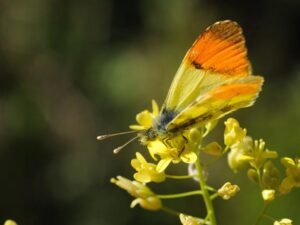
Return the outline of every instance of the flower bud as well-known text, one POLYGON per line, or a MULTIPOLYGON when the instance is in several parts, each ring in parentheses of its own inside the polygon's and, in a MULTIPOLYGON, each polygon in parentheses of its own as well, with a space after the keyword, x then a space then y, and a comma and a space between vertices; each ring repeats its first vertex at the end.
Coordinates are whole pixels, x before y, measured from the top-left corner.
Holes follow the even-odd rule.
POLYGON ((275 225, 292 225, 292 220, 291 220, 287 218, 284 218, 279 221, 275 221, 274 224, 275 225))
POLYGON ((131 195, 137 199, 132 200, 131 207, 135 207, 138 203, 142 207, 148 210, 157 210, 161 209, 162 205, 162 204, 159 198, 152 192, 150 188, 146 186, 146 185, 136 181, 132 181, 128 179, 121 176, 117 176, 117 178, 113 178, 112 177, 111 182, 115 184, 119 187, 125 190, 131 195))
POLYGON ((259 181, 258 175, 256 170, 251 168, 251 170, 250 168, 247 172, 247 175, 250 180, 255 183, 258 183, 259 181))
POLYGON ((228 154, 228 163, 230 168, 235 172, 237 172, 244 168, 248 163, 246 154, 252 151, 253 145, 252 137, 246 136, 238 143, 234 144, 231 148, 230 152, 228 154))
POLYGON ((136 206, 138 204, 140 204, 141 207, 145 209, 154 211, 159 210, 162 208, 162 204, 160 199, 154 196, 148 196, 150 197, 142 198, 138 198, 134 200, 133 200, 130 206, 132 208, 136 206))
POLYGON ((265 187, 269 189, 278 189, 280 182, 280 175, 279 171, 274 165, 271 161, 267 161, 264 165, 263 173, 262 177, 262 181, 264 186, 265 187))
POLYGON ((262 191, 262 196, 264 201, 269 202, 273 201, 275 198, 275 190, 271 189, 266 189, 262 191))
POLYGON ((291 178, 289 177, 285 177, 287 178, 284 178, 280 185, 279 190, 280 193, 282 194, 286 194, 290 192, 291 190, 295 185, 295 181, 291 178))
POLYGON ((14 221, 9 219, 10 220, 6 220, 4 224, 5 225, 16 225, 18 224, 14 221))
POLYGON ((189 134, 189 140, 192 142, 200 142, 198 141, 202 139, 202 135, 200 131, 198 130, 200 129, 192 128, 193 129, 189 130, 188 136, 189 134))
POLYGON ((204 147, 204 152, 213 156, 220 156, 222 153, 222 147, 216 142, 212 142, 210 143, 204 147))
POLYGON ((236 194, 240 189, 237 185, 233 185, 229 182, 227 182, 219 189, 218 190, 219 197, 220 195, 224 200, 228 200, 232 197, 236 195, 236 194))
POLYGON ((225 121, 224 142, 226 146, 232 146, 232 145, 237 143, 243 139, 246 135, 246 129, 242 129, 239 124, 239 123, 236 119, 232 118, 230 118, 225 121))
POLYGON ((180 218, 180 222, 181 220, 182 225, 203 225, 205 224, 203 219, 202 219, 195 217, 187 215, 181 213, 179 216, 180 218))

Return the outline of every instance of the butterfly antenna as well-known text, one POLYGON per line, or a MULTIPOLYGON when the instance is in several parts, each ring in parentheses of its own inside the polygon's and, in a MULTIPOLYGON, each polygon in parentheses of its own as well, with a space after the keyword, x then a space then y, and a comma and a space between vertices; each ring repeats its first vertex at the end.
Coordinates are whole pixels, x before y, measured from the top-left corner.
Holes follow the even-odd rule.
POLYGON ((97 140, 102 140, 100 141, 116 136, 118 136, 128 134, 135 133, 138 131, 127 131, 125 132, 121 132, 112 134, 102 135, 97 136, 97 140))
POLYGON ((119 153, 122 149, 132 142, 138 138, 140 137, 138 136, 137 136, 133 138, 128 141, 124 144, 114 149, 113 152, 115 154, 119 153))

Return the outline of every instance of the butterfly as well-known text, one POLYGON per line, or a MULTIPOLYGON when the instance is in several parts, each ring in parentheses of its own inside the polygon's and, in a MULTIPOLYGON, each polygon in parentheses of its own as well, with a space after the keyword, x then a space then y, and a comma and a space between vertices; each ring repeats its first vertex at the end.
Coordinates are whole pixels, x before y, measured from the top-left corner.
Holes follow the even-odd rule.
POLYGON ((139 135, 150 140, 157 138, 168 138, 193 127, 199 127, 211 121, 216 120, 238 109, 252 106, 261 90, 264 79, 260 76, 253 76, 250 63, 247 57, 247 49, 245 45, 245 39, 241 28, 236 21, 224 20, 215 23, 207 28, 196 40, 186 54, 173 80, 166 98, 159 115, 154 119, 151 127, 139 135))
POLYGON ((196 40, 186 54, 174 78, 159 116, 155 120, 152 127, 146 134, 152 137, 172 134, 194 126, 200 126, 212 120, 218 119, 238 109, 251 106, 257 98, 264 80, 262 76, 253 76, 250 63, 247 57, 247 50, 245 44, 245 39, 243 35, 242 29, 235 21, 226 20, 217 22, 206 29, 196 40))

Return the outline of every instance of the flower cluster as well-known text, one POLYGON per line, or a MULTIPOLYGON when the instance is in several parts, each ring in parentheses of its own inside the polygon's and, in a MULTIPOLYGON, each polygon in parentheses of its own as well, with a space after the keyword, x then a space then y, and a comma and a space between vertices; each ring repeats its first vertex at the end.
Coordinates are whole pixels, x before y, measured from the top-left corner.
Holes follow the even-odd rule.
MULTIPOLYGON (((230 118, 225 121, 224 140, 224 147, 216 141, 209 142, 203 145, 205 137, 216 127, 218 120, 211 120, 199 127, 193 126, 168 137, 164 138, 158 135, 146 135, 147 132, 152 130, 159 115, 159 108, 156 102, 152 100, 152 111, 145 110, 135 116, 138 124, 129 126, 132 130, 137 131, 142 145, 146 146, 148 153, 148 157, 140 152, 136 152, 135 157, 131 161, 131 165, 135 171, 133 175, 134 181, 120 176, 111 179, 112 183, 125 190, 134 198, 130 206, 132 207, 139 205, 143 208, 149 210, 162 210, 177 215, 182 225, 216 225, 216 221, 212 201, 216 198, 228 200, 235 196, 241 189, 238 185, 225 181, 221 188, 216 189, 207 185, 208 176, 206 168, 223 156, 227 155, 228 165, 235 172, 239 172, 247 167, 247 175, 250 180, 258 184, 261 190, 262 199, 269 204, 280 195, 288 193, 294 188, 300 187, 300 160, 285 157, 280 160, 286 170, 286 176, 282 179, 279 171, 272 161, 278 157, 277 151, 267 149, 264 139, 255 140, 247 134, 247 130, 241 127, 238 121, 234 118, 230 118), (193 216, 165 207, 163 200, 186 197, 194 195, 201 195, 207 207, 207 215, 203 218, 193 216), (168 179, 191 179, 199 183, 200 189, 173 194, 160 194, 156 193, 150 189, 149 183, 161 183, 168 179), (187 164, 189 173, 185 175, 174 175, 168 174, 168 167, 172 164, 177 164, 182 162, 187 164), (201 156, 205 154, 213 159, 207 162, 203 160, 201 156)), ((273 225, 291 225, 292 221, 288 219, 275 220, 273 225)))
POLYGON ((276 151, 271 151, 265 148, 265 142, 261 139, 252 141, 254 140, 250 136, 246 136, 246 129, 242 129, 239 125, 238 121, 230 117, 225 123, 224 142, 227 147, 232 149, 231 150, 228 155, 228 161, 230 168, 237 172, 245 166, 249 164, 254 168, 257 169, 261 168, 268 159, 273 159, 279 156, 276 151))
MULTIPOLYGON (((276 151, 272 151, 266 148, 266 143, 262 139, 254 140, 249 135, 248 137, 246 129, 241 128, 237 120, 230 118, 225 122, 224 143, 230 151, 228 155, 228 163, 231 169, 236 172, 241 171, 243 168, 248 167, 247 174, 250 180, 258 184, 261 189, 262 198, 267 203, 269 203, 281 195, 289 193, 294 188, 300 188, 300 160, 287 157, 281 158, 281 162, 285 169, 285 176, 282 180, 281 178, 279 170, 272 161, 278 157, 278 153, 276 151)), ((292 221, 289 219, 283 219, 274 222, 274 225, 291 225, 292 221)))

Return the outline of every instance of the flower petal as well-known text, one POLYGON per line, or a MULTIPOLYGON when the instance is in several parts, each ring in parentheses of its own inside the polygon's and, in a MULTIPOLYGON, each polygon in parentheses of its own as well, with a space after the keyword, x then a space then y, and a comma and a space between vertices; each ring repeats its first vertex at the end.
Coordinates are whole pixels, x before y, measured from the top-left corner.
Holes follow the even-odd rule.
POLYGON ((159 115, 159 108, 157 102, 154 100, 152 100, 152 105, 153 115, 155 116, 159 115))
POLYGON ((147 183, 151 181, 151 177, 150 177, 149 173, 148 173, 145 171, 141 171, 139 172, 134 174, 134 179, 138 181, 143 183, 147 183))
POLYGON ((156 169, 158 173, 159 172, 160 173, 164 171, 172 161, 172 158, 168 158, 160 160, 158 164, 157 165, 156 169))
POLYGON ((131 165, 134 169, 138 171, 138 169, 139 171, 141 167, 141 163, 138 161, 140 160, 134 159, 131 160, 131 165))
POLYGON ((141 113, 137 114, 136 118, 137 122, 145 128, 150 128, 152 125, 152 121, 153 121, 151 113, 147 110, 142 111, 141 113))
POLYGON ((188 163, 192 163, 196 162, 197 158, 197 154, 194 152, 188 152, 183 154, 182 153, 181 157, 180 157, 183 162, 188 163))

